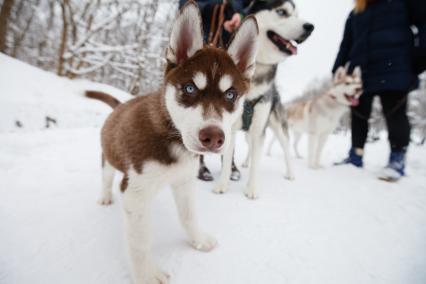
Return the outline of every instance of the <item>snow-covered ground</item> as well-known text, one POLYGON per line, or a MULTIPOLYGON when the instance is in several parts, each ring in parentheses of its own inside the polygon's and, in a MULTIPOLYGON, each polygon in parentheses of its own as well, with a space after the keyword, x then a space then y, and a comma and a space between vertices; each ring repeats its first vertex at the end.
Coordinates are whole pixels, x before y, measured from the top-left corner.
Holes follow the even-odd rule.
MULTIPOLYGON (((262 184, 260 200, 248 201, 242 193, 248 172, 243 169, 243 181, 231 183, 230 192, 224 195, 211 194, 213 183, 198 182, 197 207, 204 227, 218 238, 219 246, 209 254, 194 251, 185 243, 184 234, 178 222, 172 198, 168 189, 163 190, 156 199, 154 208, 155 240, 153 252, 162 268, 170 274, 172 283, 225 283, 240 284, 253 283, 345 283, 426 284, 426 147, 410 146, 408 161, 408 177, 397 184, 384 183, 375 178, 375 174, 385 163, 388 153, 386 139, 367 146, 366 168, 361 170, 350 167, 332 167, 331 163, 344 157, 348 148, 349 136, 332 136, 326 147, 324 155, 324 168, 316 171, 307 169, 305 160, 294 160, 296 180, 292 182, 283 179, 283 156, 277 145, 271 157, 264 156, 261 169, 262 184)), ((0 54, 0 283, 12 284, 19 283, 131 283, 124 243, 120 193, 115 185, 115 203, 108 208, 95 204, 100 187, 100 166, 99 126, 110 110, 100 103, 83 98, 80 93, 86 88, 104 89, 123 99, 126 95, 113 88, 88 82, 70 82, 0 54), (45 129, 45 115, 56 118, 58 125, 45 129), (20 121, 24 128, 15 128, 16 119, 20 121)), ((240 163, 246 151, 243 136, 238 136, 236 157, 240 163)), ((209 156, 207 161, 217 178, 220 168, 220 159, 216 156, 209 156)), ((301 151, 306 155, 306 140, 301 151)))

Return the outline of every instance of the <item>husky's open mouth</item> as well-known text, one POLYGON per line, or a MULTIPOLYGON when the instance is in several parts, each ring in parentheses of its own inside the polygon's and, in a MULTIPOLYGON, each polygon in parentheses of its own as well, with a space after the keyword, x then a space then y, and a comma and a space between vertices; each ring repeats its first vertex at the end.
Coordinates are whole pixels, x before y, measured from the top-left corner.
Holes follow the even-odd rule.
POLYGON ((282 37, 276 33, 272 31, 268 30, 267 33, 268 38, 277 46, 279 50, 286 53, 290 55, 296 55, 297 53, 297 41, 292 40, 288 40, 282 37))
POLYGON ((351 96, 346 94, 344 95, 346 100, 350 103, 351 106, 357 106, 359 103, 359 98, 355 95, 351 96))

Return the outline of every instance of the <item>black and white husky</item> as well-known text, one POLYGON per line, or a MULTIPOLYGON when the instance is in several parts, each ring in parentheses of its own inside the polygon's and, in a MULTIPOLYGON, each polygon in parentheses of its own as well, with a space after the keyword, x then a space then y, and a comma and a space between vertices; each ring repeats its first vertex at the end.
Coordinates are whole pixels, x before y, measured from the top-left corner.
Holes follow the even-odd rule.
POLYGON ((246 131, 249 146, 250 164, 248 183, 244 193, 250 199, 258 198, 258 179, 261 149, 263 144, 265 128, 270 126, 279 140, 284 150, 287 169, 286 177, 290 179, 294 178, 289 158, 288 136, 282 125, 281 111, 277 111, 282 106, 279 102, 279 96, 275 89, 274 81, 278 64, 290 56, 297 54, 297 45, 305 41, 315 28, 312 24, 299 18, 294 2, 290 0, 273 0, 271 1, 254 1, 249 11, 255 15, 259 28, 259 47, 255 67, 255 73, 252 80, 249 92, 246 98, 244 113, 243 117, 234 124, 233 129, 232 141, 224 154, 222 173, 214 191, 216 193, 223 193, 227 191, 231 170, 232 158, 235 145, 235 134, 237 130, 242 129, 246 131))

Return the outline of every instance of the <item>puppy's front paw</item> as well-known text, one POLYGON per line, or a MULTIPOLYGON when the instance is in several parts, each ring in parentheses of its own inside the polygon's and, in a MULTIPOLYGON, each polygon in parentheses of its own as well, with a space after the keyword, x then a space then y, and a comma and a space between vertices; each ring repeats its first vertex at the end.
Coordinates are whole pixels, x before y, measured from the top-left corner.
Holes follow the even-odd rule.
POLYGON ((168 284, 170 276, 166 273, 160 270, 158 270, 153 273, 150 274, 152 275, 147 275, 146 280, 143 282, 141 283, 152 284, 168 284))
POLYGON ((217 242, 216 238, 208 234, 204 233, 203 233, 191 240, 190 241, 191 246, 197 250, 201 251, 208 252, 212 250, 216 247, 217 243, 217 242))
POLYGON ((227 192, 227 187, 223 185, 217 184, 213 191, 213 192, 217 194, 222 194, 227 192))
POLYGON ((111 205, 113 202, 112 194, 104 193, 106 194, 102 194, 102 195, 98 200, 98 204, 108 206, 106 205, 111 205))
POLYGON ((322 168, 322 166, 318 164, 314 164, 309 166, 312 170, 317 170, 322 168))
POLYGON ((247 188, 244 192, 245 196, 249 199, 254 200, 259 198, 259 197, 256 190, 252 188, 247 188))
POLYGON ((284 175, 286 179, 290 181, 294 181, 295 179, 295 178, 294 174, 288 174, 288 173, 284 175))

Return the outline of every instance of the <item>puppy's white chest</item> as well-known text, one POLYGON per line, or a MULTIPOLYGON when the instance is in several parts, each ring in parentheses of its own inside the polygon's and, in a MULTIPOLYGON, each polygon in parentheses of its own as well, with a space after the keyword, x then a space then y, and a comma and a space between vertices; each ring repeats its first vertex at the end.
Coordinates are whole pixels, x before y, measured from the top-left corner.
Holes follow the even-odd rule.
POLYGON ((155 161, 147 161, 143 166, 141 175, 133 171, 129 174, 133 180, 140 184, 148 185, 151 187, 162 187, 166 185, 177 184, 196 177, 196 175, 199 163, 196 155, 189 152, 182 145, 170 145, 170 152, 172 156, 177 161, 168 165, 155 161))

